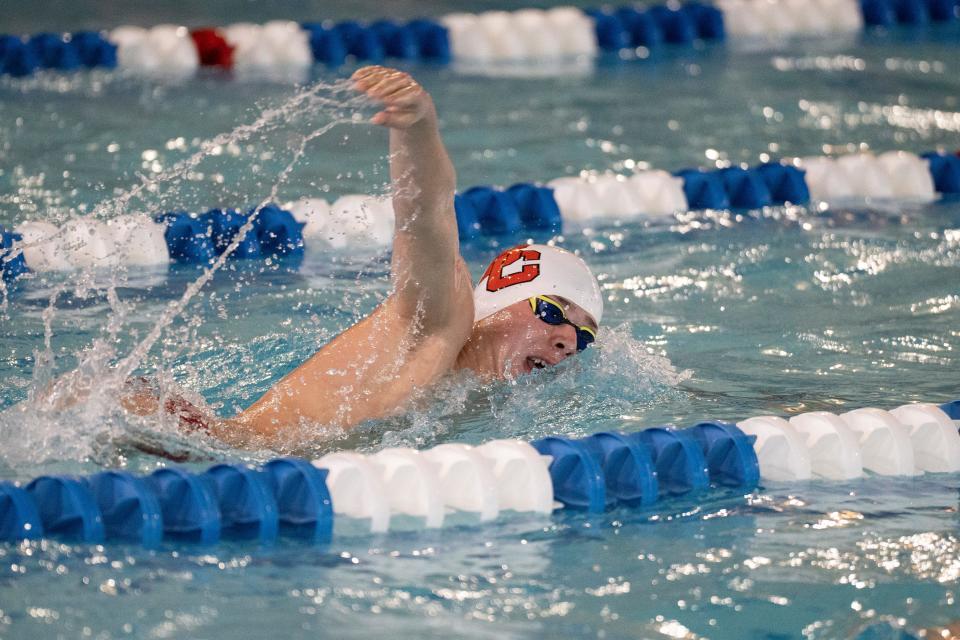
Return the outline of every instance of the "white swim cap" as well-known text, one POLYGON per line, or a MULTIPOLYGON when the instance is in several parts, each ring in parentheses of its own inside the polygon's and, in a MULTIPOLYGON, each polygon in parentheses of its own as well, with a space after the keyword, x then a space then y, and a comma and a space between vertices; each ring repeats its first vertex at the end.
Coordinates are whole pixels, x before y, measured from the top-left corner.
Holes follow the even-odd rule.
POLYGON ((599 326, 603 311, 603 301, 598 283, 586 263, 579 257, 568 251, 546 245, 533 244, 519 246, 505 251, 495 258, 481 277, 474 291, 475 321, 481 320, 517 302, 538 295, 557 296, 565 298, 581 307, 599 326))

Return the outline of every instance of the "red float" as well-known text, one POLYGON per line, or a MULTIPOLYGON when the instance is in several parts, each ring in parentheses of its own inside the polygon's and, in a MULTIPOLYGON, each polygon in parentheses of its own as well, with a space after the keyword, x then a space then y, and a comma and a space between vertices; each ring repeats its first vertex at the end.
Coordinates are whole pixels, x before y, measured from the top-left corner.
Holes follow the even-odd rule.
POLYGON ((233 67, 233 49, 217 29, 207 28, 192 31, 191 35, 196 47, 201 66, 214 66, 229 69, 233 67))

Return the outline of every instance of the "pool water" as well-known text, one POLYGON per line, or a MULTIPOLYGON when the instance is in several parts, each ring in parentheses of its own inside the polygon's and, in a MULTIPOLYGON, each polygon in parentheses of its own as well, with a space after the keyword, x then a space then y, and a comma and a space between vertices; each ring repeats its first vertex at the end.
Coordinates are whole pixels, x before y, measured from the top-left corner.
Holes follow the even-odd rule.
MULTIPOLYGON (((763 486, 749 495, 718 492, 594 516, 568 511, 544 519, 517 514, 483 526, 467 521, 436 531, 408 530, 377 537, 346 531, 325 548, 288 540, 266 549, 232 541, 212 547, 172 545, 153 552, 121 545, 98 547, 50 541, 0 546, 0 637, 368 637, 386 632, 401 637, 846 638, 877 622, 918 629, 960 619, 959 476, 930 474, 921 477, 763 486)), ((565 229, 557 243, 581 252, 599 275, 608 300, 599 346, 551 371, 489 386, 462 375, 447 380, 409 414, 335 434, 318 427, 297 452, 314 456, 328 451, 568 435, 721 419, 954 400, 960 393, 960 200, 931 203, 838 202, 824 208, 782 207, 744 214, 710 212, 565 229)), ((955 26, 928 31, 664 52, 641 60, 603 59, 591 73, 542 78, 480 76, 425 65, 410 69, 435 97, 460 187, 553 179, 587 169, 681 168, 830 153, 960 148, 960 83, 955 26)), ((263 201, 387 192, 386 134, 361 122, 372 107, 350 101, 342 71, 315 71, 309 100, 288 84, 235 82, 214 72, 174 86, 105 73, 0 80, 0 225, 40 218, 60 223, 76 214, 250 206, 263 201), (177 164, 223 133, 228 141, 184 171, 177 164), (305 136, 327 129, 296 155, 305 136)), ((176 434, 168 424, 133 420, 107 400, 53 411, 35 399, 37 390, 80 364, 95 377, 131 351, 202 272, 190 266, 63 275, 33 274, 8 290, 0 322, 0 478, 22 480, 53 472, 91 473, 116 465, 144 473, 168 462, 136 451, 144 439, 189 455, 199 469, 213 460, 266 460, 277 452, 232 450, 202 437, 176 434)), ((301 262, 230 262, 168 326, 136 370, 185 390, 226 416, 246 406, 325 342, 375 307, 389 291, 389 255, 376 249, 311 250, 301 262)), ((527 237, 488 239, 463 249, 476 277, 498 249, 527 237)), ((45 16, 19 16, 24 31, 46 29, 45 16)), ((238 18, 213 4, 206 18, 223 24, 238 18)), ((173 5, 165 15, 140 9, 145 24, 176 18, 173 5)), ((353 16, 380 15, 375 4, 353 16)))

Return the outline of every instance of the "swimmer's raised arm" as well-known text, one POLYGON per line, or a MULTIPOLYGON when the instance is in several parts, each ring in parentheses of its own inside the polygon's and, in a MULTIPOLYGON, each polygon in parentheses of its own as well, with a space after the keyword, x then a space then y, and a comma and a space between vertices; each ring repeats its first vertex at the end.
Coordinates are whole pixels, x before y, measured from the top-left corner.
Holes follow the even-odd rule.
POLYGON ((378 66, 369 66, 356 71, 351 77, 357 89, 383 103, 383 110, 374 115, 370 122, 390 128, 390 168, 393 191, 393 204, 396 217, 392 266, 397 312, 409 318, 416 318, 423 330, 450 322, 451 317, 463 310, 451 308, 454 303, 461 304, 452 294, 457 285, 456 278, 470 275, 461 265, 454 201, 456 174, 440 136, 437 113, 430 95, 407 73, 378 66))
POLYGON ((403 410, 417 390, 426 388, 454 367, 458 354, 470 336, 475 315, 470 274, 460 255, 454 205, 455 173, 440 136, 434 103, 427 92, 406 73, 381 67, 365 67, 352 75, 356 88, 384 105, 371 121, 390 129, 390 164, 396 218, 392 265, 394 292, 369 316, 343 332, 267 391, 260 399, 233 419, 212 423, 210 432, 231 444, 297 448, 317 432, 313 428, 299 429, 300 424, 349 428, 364 420, 387 416, 403 410))

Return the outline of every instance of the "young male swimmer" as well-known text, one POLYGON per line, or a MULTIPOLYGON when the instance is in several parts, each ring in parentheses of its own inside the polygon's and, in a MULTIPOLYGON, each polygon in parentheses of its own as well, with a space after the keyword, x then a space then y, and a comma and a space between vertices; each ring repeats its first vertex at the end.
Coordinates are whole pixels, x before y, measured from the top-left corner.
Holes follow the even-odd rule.
MULTIPOLYGON (((356 89, 384 105, 370 121, 390 129, 390 169, 396 218, 391 270, 393 291, 372 314, 342 333, 267 391, 260 399, 233 419, 208 421, 192 406, 178 399, 168 400, 164 409, 179 416, 184 427, 203 427, 231 445, 277 446, 290 440, 290 433, 302 422, 348 428, 368 419, 385 417, 402 411, 413 395, 453 370, 470 369, 483 379, 511 377, 556 364, 594 342, 604 307, 598 283, 585 263, 572 253, 546 245, 526 245, 505 251, 494 259, 473 289, 469 271, 460 254, 454 203, 456 175, 440 136, 436 111, 430 95, 406 73, 376 65, 358 70, 352 77, 356 89)), ((127 408, 146 408, 134 401, 127 408)))

